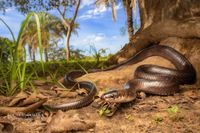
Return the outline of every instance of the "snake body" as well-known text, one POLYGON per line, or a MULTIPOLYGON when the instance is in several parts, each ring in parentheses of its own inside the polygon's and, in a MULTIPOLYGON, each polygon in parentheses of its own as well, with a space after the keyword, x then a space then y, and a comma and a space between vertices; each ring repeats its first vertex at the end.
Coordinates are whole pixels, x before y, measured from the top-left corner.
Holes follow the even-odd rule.
MULTIPOLYGON (((107 71, 112 70, 121 66, 125 64, 134 64, 139 62, 149 57, 156 56, 160 56, 170 61, 177 68, 175 69, 158 66, 152 65, 143 65, 138 67, 135 72, 134 78, 126 83, 123 90, 112 90, 105 93, 100 98, 108 102, 119 103, 128 102, 133 100, 137 91, 142 91, 146 93, 161 95, 169 95, 173 94, 179 90, 179 85, 187 84, 191 84, 195 83, 196 79, 196 73, 194 68, 190 62, 181 54, 175 50, 169 47, 161 45, 154 45, 144 49, 133 56, 127 60, 117 65, 108 68, 103 70, 96 70, 92 72, 103 71, 107 71)), ((73 71, 65 75, 64 82, 65 85, 73 85, 78 84, 80 88, 86 88, 89 92, 88 96, 87 96, 82 99, 72 102, 62 104, 58 105, 48 105, 52 109, 59 109, 66 110, 80 108, 86 106, 92 102, 97 91, 96 87, 93 83, 86 81, 77 82, 74 79, 81 76, 86 73, 82 71, 73 71)))
POLYGON ((188 84, 192 84, 196 82, 196 72, 193 66, 184 56, 174 49, 173 48, 161 45, 154 45, 150 47, 143 50, 138 53, 133 57, 132 57, 130 62, 133 64, 137 63, 149 57, 155 56, 159 56, 164 58, 170 61, 174 65, 176 69, 169 68, 153 65, 148 64, 139 66, 135 71, 133 79, 127 82, 124 86, 124 90, 112 90, 107 92, 103 94, 101 98, 107 102, 120 103, 132 101, 135 97, 136 92, 141 91, 147 93, 159 95, 170 95, 175 93, 179 91, 179 86, 181 85, 188 84))
MULTIPOLYGON (((78 86, 81 88, 84 88, 88 90, 89 92, 89 94, 85 97, 81 99, 71 102, 63 103, 65 104, 53 105, 47 105, 47 107, 53 110, 58 110, 60 109, 65 111, 67 110, 80 108, 88 105, 93 101, 94 97, 95 96, 97 91, 96 87, 93 83, 86 81, 80 81, 82 82, 78 82, 78 86)), ((75 82, 74 80, 73 82, 75 82)))

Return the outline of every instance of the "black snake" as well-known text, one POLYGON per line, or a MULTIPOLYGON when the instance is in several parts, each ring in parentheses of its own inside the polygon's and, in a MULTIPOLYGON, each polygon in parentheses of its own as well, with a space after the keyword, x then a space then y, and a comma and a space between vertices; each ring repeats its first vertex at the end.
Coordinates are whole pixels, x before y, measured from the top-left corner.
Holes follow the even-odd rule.
MULTIPOLYGON (((133 56, 127 60, 115 66, 102 70, 97 70, 93 72, 100 71, 105 71, 112 70, 121 66, 125 64, 134 64, 139 62, 149 57, 155 56, 159 56, 164 58, 170 61, 177 69, 168 68, 154 65, 142 65, 137 68, 134 75, 134 78, 126 83, 123 90, 112 90, 105 93, 101 96, 101 99, 113 103, 120 103, 132 101, 135 97, 136 92, 141 91, 147 93, 159 95, 170 95, 176 93, 179 89, 179 85, 190 84, 195 83, 196 79, 196 72, 194 68, 190 62, 181 54, 172 48, 166 46, 160 45, 154 45, 144 49, 133 56)), ((55 109, 59 109, 66 110, 79 108, 87 105, 92 102, 97 91, 95 86, 93 83, 86 81, 77 82, 74 79, 86 73, 82 71, 72 71, 65 76, 64 80, 66 85, 71 85, 78 84, 82 88, 86 88, 89 92, 88 96, 84 97, 84 98, 77 101, 62 104, 58 105, 49 105, 50 108, 55 109)))

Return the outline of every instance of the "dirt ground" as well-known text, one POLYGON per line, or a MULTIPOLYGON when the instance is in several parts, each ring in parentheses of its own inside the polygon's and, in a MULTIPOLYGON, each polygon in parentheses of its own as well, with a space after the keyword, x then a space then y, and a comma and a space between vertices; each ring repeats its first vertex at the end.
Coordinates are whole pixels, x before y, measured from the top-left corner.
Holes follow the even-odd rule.
MULTIPOLYGON (((50 113, 42 108, 35 111, 31 114, 24 115, 12 115, 12 114, 0 117, 0 121, 7 121, 13 124, 16 130, 13 132, 22 133, 34 133, 47 132, 47 129, 49 133, 53 132, 55 127, 59 129, 66 126, 67 130, 78 130, 76 122, 81 122, 82 125, 80 126, 83 131, 69 131, 71 132, 86 133, 90 132, 99 133, 174 133, 198 133, 200 130, 200 88, 198 85, 192 86, 182 86, 180 92, 175 94, 172 96, 162 96, 150 95, 139 97, 134 101, 130 102, 132 103, 121 104, 116 113, 111 117, 101 116, 98 112, 100 109, 94 107, 95 101, 89 106, 80 109, 63 112, 59 115, 55 113, 50 113), (55 115, 56 121, 52 122, 53 117, 55 115)), ((79 98, 78 93, 84 93, 84 90, 69 92, 60 88, 52 88, 53 85, 46 85, 39 85, 38 88, 39 92, 44 95, 50 97, 54 97, 49 99, 47 103, 64 103, 65 101, 76 100, 79 98)), ((125 81, 125 79, 129 79, 132 75, 121 77, 125 71, 133 71, 129 68, 134 69, 132 65, 130 65, 123 69, 121 67, 118 71, 118 77, 113 78, 108 76, 115 72, 104 73, 98 77, 105 76, 104 80, 102 81, 97 80, 96 82, 99 86, 99 93, 104 90, 106 85, 110 87, 114 86, 117 83, 119 88, 125 81), (105 81, 108 77, 110 79, 110 83, 105 81)), ((90 74, 83 77, 79 79, 82 80, 85 78, 90 79, 90 77, 95 74, 90 74)), ((151 58, 146 60, 153 62, 154 58, 151 58)))
MULTIPOLYGON (((46 132, 44 133, 62 132, 93 133, 198 133, 200 130, 200 75, 199 76, 200 70, 199 64, 200 60, 197 48, 193 47, 190 52, 186 53, 185 49, 173 46, 187 56, 197 70, 197 84, 190 86, 181 86, 180 92, 170 96, 142 95, 130 103, 122 104, 117 111, 112 117, 100 116, 98 108, 94 107, 95 102, 86 107, 80 109, 65 111, 67 112, 58 111, 54 113, 48 111, 44 111, 44 107, 35 111, 31 114, 15 115, 10 114, 8 115, 0 116, 0 133, 6 133, 5 131, 9 132, 9 125, 13 125, 16 133, 37 133, 46 132), (192 52, 193 48, 196 52, 192 52), (196 56, 191 56, 192 54, 196 56)), ((133 78, 133 72, 139 65, 146 64, 159 64, 160 66, 175 67, 169 62, 160 57, 151 57, 137 64, 127 64, 115 70, 107 72, 94 73, 88 74, 78 79, 83 81, 84 80, 93 82, 97 85, 99 95, 110 88, 122 89, 123 84, 130 79, 133 78)), ((47 103, 63 103, 70 100, 75 100, 79 98, 78 94, 86 93, 82 90, 71 92, 58 88, 52 88, 53 85, 44 83, 37 86, 39 93, 49 98, 47 103)), ((6 103, 6 98, 0 95, 0 104, 6 103)))
MULTIPOLYGON (((67 111, 62 114, 70 118, 75 116, 79 120, 83 121, 87 123, 89 122, 95 125, 84 129, 86 131, 77 131, 75 132, 86 133, 90 132, 101 133, 157 133, 170 133, 174 132, 179 133, 198 133, 200 129, 200 88, 192 88, 188 87, 186 88, 182 88, 182 91, 172 96, 154 96, 150 95, 143 98, 138 98, 133 102, 121 105, 116 113, 112 117, 100 116, 97 108, 93 107, 94 103, 89 106, 80 109, 67 111)), ((52 118, 52 116, 46 115, 41 109, 31 114, 24 116, 8 115, 0 117, 0 121, 7 121, 12 123, 16 128, 15 132, 22 133, 38 133, 43 131, 46 132, 49 122, 52 118)), ((66 98, 58 98, 56 102, 63 102, 66 98)), ((61 126, 63 125, 59 125, 59 122, 66 117, 61 117, 55 125, 61 126)), ((70 124, 73 120, 71 121, 66 121, 65 125, 70 124)))

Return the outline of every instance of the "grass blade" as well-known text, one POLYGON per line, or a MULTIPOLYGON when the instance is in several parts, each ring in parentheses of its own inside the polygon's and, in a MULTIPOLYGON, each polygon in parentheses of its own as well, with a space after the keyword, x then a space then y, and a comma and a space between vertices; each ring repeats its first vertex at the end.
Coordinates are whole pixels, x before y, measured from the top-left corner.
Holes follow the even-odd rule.
POLYGON ((39 46, 40 52, 40 58, 42 65, 41 63, 42 67, 43 73, 44 71, 43 55, 43 51, 42 42, 42 38, 41 29, 39 16, 35 13, 34 14, 34 15, 37 27, 38 37, 39 46))

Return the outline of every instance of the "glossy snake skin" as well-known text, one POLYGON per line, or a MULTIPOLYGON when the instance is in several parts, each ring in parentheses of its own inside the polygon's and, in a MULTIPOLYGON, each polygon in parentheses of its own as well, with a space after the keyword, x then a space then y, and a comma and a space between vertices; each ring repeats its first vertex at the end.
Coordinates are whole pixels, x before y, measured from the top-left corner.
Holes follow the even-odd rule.
MULTIPOLYGON (((170 95, 176 93, 179 89, 179 85, 190 84, 195 83, 196 79, 196 73, 194 68, 190 62, 181 54, 172 48, 166 46, 160 45, 154 45, 144 49, 133 56, 127 60, 115 66, 102 70, 96 70, 91 72, 103 71, 107 71, 112 70, 121 66, 125 64, 135 64, 149 57, 155 56, 159 56, 164 58, 170 61, 174 65, 176 69, 169 68, 148 64, 139 66, 135 71, 133 79, 127 82, 124 86, 124 90, 111 90, 105 93, 101 97, 101 99, 111 103, 120 103, 132 101, 135 98, 136 92, 141 91, 147 93, 159 95, 170 95)), ((82 71, 73 71, 65 75, 64 81, 65 85, 79 85, 80 88, 85 88, 90 92, 87 96, 79 100, 58 105, 49 105, 50 108, 55 109, 59 109, 66 110, 80 108, 86 106, 92 102, 97 91, 96 87, 93 83, 86 81, 77 82, 74 79, 81 76, 86 73, 82 71)))

